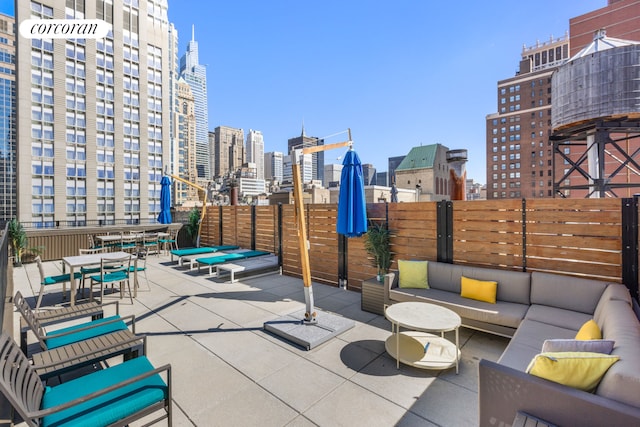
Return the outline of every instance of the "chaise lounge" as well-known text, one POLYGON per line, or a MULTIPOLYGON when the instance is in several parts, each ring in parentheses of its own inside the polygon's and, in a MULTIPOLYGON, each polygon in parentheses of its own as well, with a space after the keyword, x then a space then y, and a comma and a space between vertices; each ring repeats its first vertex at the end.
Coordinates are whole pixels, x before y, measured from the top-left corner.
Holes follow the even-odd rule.
MULTIPOLYGON (((178 265, 182 266, 184 261, 190 259, 195 256, 218 252, 218 251, 239 249, 239 246, 233 245, 219 245, 221 246, 203 247, 196 247, 179 249, 171 250, 171 261, 174 261, 174 256, 178 257, 178 265)), ((193 260, 190 263, 190 268, 193 268, 193 260)))
MULTIPOLYGON (((250 250, 238 252, 221 254, 208 257, 204 257, 195 259, 198 265, 198 270, 200 270, 200 265, 207 265, 209 268, 209 276, 213 276, 213 268, 226 263, 230 261, 236 261, 260 256, 269 255, 269 252, 262 251, 256 250, 250 250)), ((233 280, 233 274, 232 276, 232 282, 233 280)))

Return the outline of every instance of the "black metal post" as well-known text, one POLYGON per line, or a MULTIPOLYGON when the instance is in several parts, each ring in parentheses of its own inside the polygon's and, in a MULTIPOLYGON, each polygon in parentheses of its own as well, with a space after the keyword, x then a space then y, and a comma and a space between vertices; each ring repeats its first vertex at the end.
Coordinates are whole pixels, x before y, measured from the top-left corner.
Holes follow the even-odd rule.
POLYGON ((439 201, 437 204, 437 230, 437 261, 451 263, 453 262, 453 203, 450 201, 439 201))
POLYGON ((638 300, 638 196, 632 198, 623 198, 621 207, 622 211, 622 277, 622 281, 628 288, 633 299, 638 300))
POLYGON ((282 250, 283 246, 282 241, 283 243, 283 207, 282 203, 278 203, 277 216, 278 241, 278 248, 277 252, 278 258, 278 264, 281 270, 283 266, 283 255, 282 250))
POLYGON ((348 266, 347 262, 348 250, 348 239, 343 235, 338 233, 338 281, 339 287, 343 288, 347 288, 348 278, 348 266))
POLYGON ((527 253, 526 249, 527 245, 527 240, 526 217, 526 199, 522 198, 522 212, 521 216, 522 224, 522 267, 523 272, 527 272, 527 253))
POLYGON ((221 206, 218 207, 219 213, 219 245, 223 245, 223 207, 221 206))
POLYGON ((252 204, 251 209, 251 249, 254 250, 256 249, 256 234, 257 230, 256 217, 256 206, 252 204))

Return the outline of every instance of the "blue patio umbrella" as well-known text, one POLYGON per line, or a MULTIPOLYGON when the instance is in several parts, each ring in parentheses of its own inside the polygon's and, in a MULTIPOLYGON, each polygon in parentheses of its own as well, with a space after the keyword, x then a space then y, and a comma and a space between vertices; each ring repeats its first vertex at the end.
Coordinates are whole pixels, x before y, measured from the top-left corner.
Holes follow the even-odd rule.
POLYGON ((168 176, 163 176, 161 183, 161 191, 160 198, 161 210, 159 215, 157 219, 159 223, 164 224, 168 224, 172 223, 172 219, 170 210, 171 206, 171 181, 168 176))
POLYGON ((366 201, 364 191, 364 185, 361 161, 355 151, 351 149, 346 153, 343 163, 343 167, 341 175, 338 209, 337 228, 337 232, 348 237, 358 237, 367 232, 366 201))

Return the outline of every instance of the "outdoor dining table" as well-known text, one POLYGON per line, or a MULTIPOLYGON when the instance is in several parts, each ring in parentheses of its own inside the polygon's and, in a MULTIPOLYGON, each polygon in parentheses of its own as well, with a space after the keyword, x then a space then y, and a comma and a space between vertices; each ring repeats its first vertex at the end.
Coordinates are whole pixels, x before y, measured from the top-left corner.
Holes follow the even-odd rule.
MULTIPOLYGON (((137 284, 137 258, 133 255, 129 253, 121 251, 116 252, 96 253, 63 257, 62 260, 65 265, 69 267, 69 274, 72 279, 74 276, 74 270, 78 268, 99 265, 102 259, 113 259, 122 258, 130 255, 134 261, 134 283, 137 284)), ((70 302, 71 306, 75 306, 75 302, 77 287, 75 278, 71 282, 71 292, 70 302)), ((134 284, 134 293, 133 298, 137 297, 137 286, 134 284)))

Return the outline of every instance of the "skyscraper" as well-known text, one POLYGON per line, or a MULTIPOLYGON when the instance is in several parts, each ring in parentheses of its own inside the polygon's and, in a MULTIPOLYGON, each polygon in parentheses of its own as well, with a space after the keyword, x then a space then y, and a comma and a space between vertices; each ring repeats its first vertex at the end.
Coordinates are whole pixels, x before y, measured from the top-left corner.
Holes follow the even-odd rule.
MULTIPOLYGON (((177 175, 186 180, 193 183, 197 183, 196 148, 195 138, 196 130, 196 125, 194 101, 190 86, 180 77, 178 84, 178 93, 179 111, 177 115, 178 126, 176 142, 178 147, 177 162, 177 175)), ((181 204, 187 201, 199 201, 200 197, 196 188, 185 183, 176 181, 174 199, 177 204, 181 204)))
POLYGON ((256 164, 256 179, 265 180, 264 167, 264 141, 262 132, 260 131, 250 129, 248 134, 247 134, 246 151, 247 162, 251 162, 256 164))
POLYGON ((566 35, 559 38, 537 43, 530 47, 524 46, 522 51, 519 70, 515 76, 498 82, 497 93, 498 112, 486 116, 487 199, 524 198, 540 198, 553 197, 553 146, 549 139, 551 132, 551 78, 557 67, 569 59, 569 39, 566 35))
POLYGON ((198 43, 195 39, 195 32, 192 27, 192 39, 189 41, 186 52, 180 59, 180 75, 190 86, 194 99, 196 123, 196 157, 198 177, 209 181, 212 177, 212 170, 210 162, 210 153, 208 137, 209 128, 208 125, 208 110, 207 89, 206 66, 199 63, 198 48, 198 43))
POLYGON ((16 196, 17 192, 16 179, 16 108, 15 43, 14 18, 0 13, 0 223, 10 220, 17 215, 17 207, 16 196))
POLYGON ((215 128, 214 135, 215 140, 214 143, 215 151, 214 155, 215 159, 215 168, 214 173, 215 177, 220 177, 229 176, 237 171, 245 162, 244 135, 244 130, 237 128, 233 128, 225 126, 220 126, 215 128))
POLYGON ((265 170, 264 172, 266 180, 275 180, 282 183, 283 177, 283 159, 284 155, 280 152, 267 152, 264 157, 265 170))
MULTIPOLYGON (((292 151, 297 148, 303 148, 324 145, 324 140, 316 137, 309 137, 306 135, 304 126, 303 124, 301 135, 298 137, 288 139, 288 151, 289 155, 292 155, 292 151)), ((305 176, 302 176, 303 182, 307 182, 311 180, 318 180, 323 181, 324 171, 324 152, 311 153, 311 168, 312 166, 311 177, 309 180, 305 180, 305 176)), ((300 158, 299 155, 293 157, 300 158)))
POLYGON ((43 227, 52 226, 58 221, 81 225, 93 220, 107 224, 123 219, 128 223, 137 223, 143 220, 155 221, 160 209, 160 184, 164 163, 168 164, 170 109, 168 92, 170 62, 168 37, 167 0, 112 1, 96 0, 42 0, 16 2, 16 22, 26 19, 55 19, 96 18, 118 27, 110 30, 105 38, 93 40, 77 39, 37 39, 17 38, 18 93, 18 183, 32 190, 18 192, 18 216, 20 220, 43 227))

